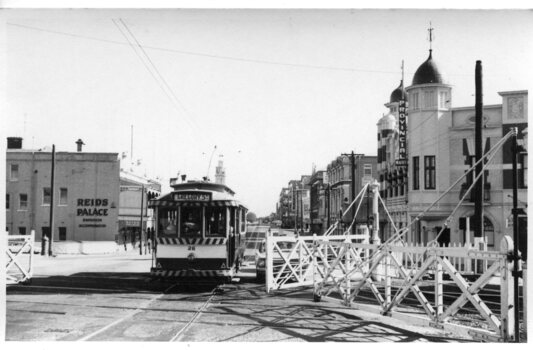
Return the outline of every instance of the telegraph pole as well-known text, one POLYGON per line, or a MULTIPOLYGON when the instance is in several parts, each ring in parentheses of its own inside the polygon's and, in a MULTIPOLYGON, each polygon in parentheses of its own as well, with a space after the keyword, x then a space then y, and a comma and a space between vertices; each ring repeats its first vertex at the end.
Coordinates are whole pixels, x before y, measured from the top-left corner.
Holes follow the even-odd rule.
POLYGON ((142 184, 141 191, 141 203, 140 222, 140 227, 139 246, 139 251, 140 255, 142 255, 143 237, 143 220, 144 200, 144 184, 142 184))
POLYGON ((475 77, 475 157, 477 164, 475 170, 475 177, 481 175, 476 182, 475 187, 475 221, 475 228, 474 237, 478 242, 482 240, 484 236, 483 200, 484 180, 483 174, 481 174, 484 162, 478 162, 483 156, 483 147, 482 143, 483 137, 482 133, 483 113, 482 68, 482 64, 480 60, 476 60, 475 77))
MULTIPOLYGON (((519 310, 520 312, 519 303, 519 243, 518 220, 518 179, 517 162, 518 152, 517 135, 518 131, 515 127, 515 132, 513 136, 512 150, 513 156, 512 161, 513 207, 512 211, 513 215, 513 258, 514 262, 513 266, 514 288, 514 293, 513 297, 514 301, 514 318, 515 320, 514 325, 515 341, 519 343, 520 341, 520 317, 519 310)), ((524 300, 528 297, 525 295, 524 300)))
POLYGON ((55 145, 52 145, 51 172, 51 185, 50 208, 50 227, 48 247, 48 255, 52 257, 53 249, 53 243, 54 221, 54 196, 55 188, 54 184, 55 180, 55 145))
MULTIPOLYGON (((350 151, 352 152, 348 154, 344 153, 342 155, 351 157, 350 158, 351 172, 351 201, 354 201, 355 197, 355 158, 356 156, 360 157, 365 155, 363 154, 355 154, 354 151, 350 151)), ((356 214, 356 206, 352 205, 351 211, 354 224, 352 225, 351 234, 354 235, 356 234, 356 227, 357 223, 356 214)))

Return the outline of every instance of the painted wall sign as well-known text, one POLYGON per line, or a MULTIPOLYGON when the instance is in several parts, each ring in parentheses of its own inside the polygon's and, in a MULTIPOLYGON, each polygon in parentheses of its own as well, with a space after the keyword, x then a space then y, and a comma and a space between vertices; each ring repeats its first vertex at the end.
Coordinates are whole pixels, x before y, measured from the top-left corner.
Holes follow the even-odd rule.
POLYGON ((399 155, 396 161, 396 166, 405 167, 407 166, 407 123, 406 119, 407 117, 406 104, 406 100, 399 100, 399 116, 398 121, 399 121, 398 125, 399 129, 399 155))
POLYGON ((107 207, 109 203, 109 199, 99 199, 90 198, 86 199, 77 199, 77 216, 87 216, 91 217, 98 216, 108 216, 108 209, 107 207))
POLYGON ((190 201, 207 202, 211 201, 212 197, 212 194, 208 192, 179 192, 173 194, 173 200, 176 201, 190 201))

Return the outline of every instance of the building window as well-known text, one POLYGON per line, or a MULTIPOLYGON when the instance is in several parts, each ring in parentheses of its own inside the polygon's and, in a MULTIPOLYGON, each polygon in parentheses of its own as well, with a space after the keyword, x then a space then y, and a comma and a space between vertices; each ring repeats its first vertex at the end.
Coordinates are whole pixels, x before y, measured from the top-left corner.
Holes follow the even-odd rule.
POLYGON ((66 227, 60 227, 58 228, 59 230, 59 240, 62 241, 66 241, 67 233, 66 227))
POLYGON ((51 201, 51 189, 48 187, 44 187, 43 190, 43 196, 42 205, 50 205, 51 201))
POLYGON ((68 193, 67 188, 60 188, 59 205, 67 205, 68 193))
POLYGON ((437 106, 436 99, 436 95, 434 91, 425 91, 424 94, 424 107, 428 108, 435 107, 437 106))
POLYGON ((19 235, 26 235, 26 227, 18 227, 19 235))
POLYGON ((449 97, 448 96, 448 92, 446 91, 443 91, 439 92, 439 107, 442 108, 447 108, 448 104, 449 100, 448 102, 449 97))
POLYGON ((424 175, 425 189, 434 189, 436 188, 435 183, 435 156, 424 156, 424 175))
POLYGON ((412 109, 418 109, 419 107, 419 97, 418 93, 419 92, 410 94, 409 98, 410 102, 409 105, 410 105, 412 109))
POLYGON ((372 174, 372 165, 370 164, 364 164, 364 176, 370 176, 371 178, 372 174))
POLYGON ((9 210, 10 208, 10 195, 8 194, 6 194, 6 210, 9 210))
POLYGON ((420 157, 416 156, 414 157, 413 158, 413 190, 419 190, 419 185, 420 187, 419 180, 419 158, 420 157))
POLYGON ((28 202, 28 195, 26 194, 19 194, 19 210, 27 210, 28 202))
POLYGON ((11 164, 10 169, 10 181, 18 181, 19 177, 19 165, 17 164, 11 164))

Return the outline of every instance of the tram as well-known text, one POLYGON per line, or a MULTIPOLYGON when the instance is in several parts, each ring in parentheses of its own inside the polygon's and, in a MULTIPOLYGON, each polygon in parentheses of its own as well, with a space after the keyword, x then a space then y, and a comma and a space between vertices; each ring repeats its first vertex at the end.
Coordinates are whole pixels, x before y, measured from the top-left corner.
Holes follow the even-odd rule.
POLYGON ((191 181, 178 183, 178 179, 171 179, 172 192, 149 201, 148 206, 153 208, 156 221, 155 230, 152 237, 154 244, 151 273, 153 278, 203 278, 230 279, 238 269, 242 256, 240 247, 244 239, 246 228, 246 218, 247 208, 235 199, 235 193, 228 186, 205 181, 191 181))

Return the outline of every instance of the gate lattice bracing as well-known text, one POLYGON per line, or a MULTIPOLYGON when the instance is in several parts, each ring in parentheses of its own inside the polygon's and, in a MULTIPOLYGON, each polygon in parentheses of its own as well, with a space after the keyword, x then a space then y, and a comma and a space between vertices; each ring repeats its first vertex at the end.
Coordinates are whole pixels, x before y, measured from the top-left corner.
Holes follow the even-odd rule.
POLYGON ((493 341, 514 341, 513 294, 512 263, 508 258, 513 246, 510 237, 503 237, 500 251, 493 252, 439 247, 408 247, 400 245, 377 245, 353 243, 316 241, 316 270, 325 272, 322 278, 315 281, 314 290, 315 300, 326 298, 340 301, 347 306, 355 304, 360 308, 378 312, 445 329, 477 339, 493 341), (480 275, 460 273, 451 261, 452 258, 474 259, 486 261, 488 268, 480 275), (411 265, 413 253, 423 257, 416 266, 411 265), (328 260, 321 252, 326 250, 337 252, 328 260), (371 259, 362 259, 366 255, 371 259))
POLYGON ((7 263, 5 268, 6 270, 6 284, 12 284, 25 282, 26 283, 30 282, 33 275, 33 268, 34 238, 34 230, 32 230, 30 235, 10 235, 6 233, 7 241, 6 247, 7 263), (27 261, 23 261, 26 252, 27 254, 27 261))
MULTIPOLYGON (((312 286, 314 282, 314 278, 316 266, 314 262, 316 236, 302 237, 273 236, 268 235, 266 239, 266 286, 267 292, 274 290, 292 288, 300 286, 312 286)), ((321 237, 319 238, 330 242, 340 242, 367 241, 369 237, 365 234, 359 235, 345 235, 321 237)), ((326 251, 323 253, 327 256, 337 253, 333 251, 326 251)), ((323 270, 318 273, 324 274, 323 270)))

